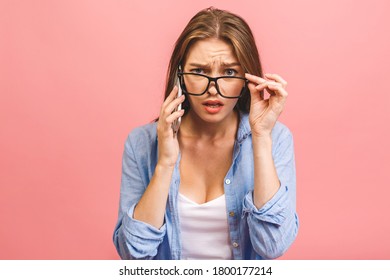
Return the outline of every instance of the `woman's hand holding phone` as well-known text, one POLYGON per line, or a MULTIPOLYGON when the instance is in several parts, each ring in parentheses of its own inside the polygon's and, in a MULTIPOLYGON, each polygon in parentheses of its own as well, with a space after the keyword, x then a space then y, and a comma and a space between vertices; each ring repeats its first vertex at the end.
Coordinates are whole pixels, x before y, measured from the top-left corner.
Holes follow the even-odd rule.
POLYGON ((185 99, 185 95, 178 96, 179 91, 179 87, 175 86, 169 95, 163 103, 161 109, 158 123, 157 127, 158 141, 158 163, 167 167, 174 167, 178 157, 179 151, 179 146, 178 141, 176 136, 177 132, 178 128, 180 124, 180 118, 184 115, 184 110, 180 108, 182 103, 185 99), (174 131, 175 127, 177 130, 174 131), (176 122, 176 125, 173 124, 176 122))
MULTIPOLYGON (((181 116, 175 120, 172 125, 173 133, 174 133, 174 137, 176 137, 180 126, 181 120, 181 116)), ((182 95, 182 91, 179 80, 177 78, 176 85, 178 89, 177 98, 181 97, 182 95)), ((180 111, 182 109, 181 102, 175 110, 176 111, 180 111)))

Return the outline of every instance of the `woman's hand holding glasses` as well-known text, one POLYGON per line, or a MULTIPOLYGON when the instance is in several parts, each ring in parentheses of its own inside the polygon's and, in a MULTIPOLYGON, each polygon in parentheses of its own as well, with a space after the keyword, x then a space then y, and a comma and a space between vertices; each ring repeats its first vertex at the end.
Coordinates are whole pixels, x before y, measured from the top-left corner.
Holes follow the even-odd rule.
POLYGON ((287 91, 285 90, 287 83, 283 78, 276 74, 265 74, 266 79, 246 73, 245 76, 249 81, 248 85, 251 95, 250 113, 249 118, 253 137, 270 137, 273 128, 278 118, 282 112, 288 95, 287 91), (265 89, 269 94, 269 98, 265 99, 263 94, 259 94, 265 89))

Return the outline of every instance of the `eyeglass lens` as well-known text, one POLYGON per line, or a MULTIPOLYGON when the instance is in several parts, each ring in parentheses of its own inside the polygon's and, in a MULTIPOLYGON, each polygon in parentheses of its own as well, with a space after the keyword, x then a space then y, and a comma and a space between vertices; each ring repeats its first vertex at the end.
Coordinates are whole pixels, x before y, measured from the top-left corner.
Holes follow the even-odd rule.
MULTIPOLYGON (((224 77, 218 79, 217 82, 218 86, 216 86, 219 91, 221 95, 229 97, 236 97, 240 96, 241 91, 245 84, 245 80, 235 77, 224 77)), ((192 94, 196 94, 200 95, 206 92, 209 86, 209 79, 204 76, 193 74, 184 74, 183 77, 186 88, 188 93, 192 94)))

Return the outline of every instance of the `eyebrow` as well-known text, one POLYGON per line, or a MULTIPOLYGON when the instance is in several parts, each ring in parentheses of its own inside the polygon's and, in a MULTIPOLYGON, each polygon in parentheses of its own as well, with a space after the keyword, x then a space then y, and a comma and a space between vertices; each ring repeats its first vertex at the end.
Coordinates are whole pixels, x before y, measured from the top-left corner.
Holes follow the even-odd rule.
MULTIPOLYGON (((189 63, 189 66, 203 68, 210 67, 211 64, 205 64, 197 63, 193 62, 195 63, 189 63)), ((226 67, 240 66, 242 65, 238 62, 233 62, 227 63, 223 62, 222 61, 221 66, 226 67)))

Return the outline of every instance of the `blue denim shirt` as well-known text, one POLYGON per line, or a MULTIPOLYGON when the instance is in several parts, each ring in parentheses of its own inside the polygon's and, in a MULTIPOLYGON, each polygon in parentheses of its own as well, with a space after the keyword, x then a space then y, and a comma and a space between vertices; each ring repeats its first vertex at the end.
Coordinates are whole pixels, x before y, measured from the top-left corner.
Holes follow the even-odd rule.
MULTIPOLYGON (((288 128, 278 121, 272 132, 272 154, 281 186, 278 191, 261 209, 257 209, 253 203, 254 171, 252 140, 250 127, 247 114, 241 114, 240 122, 234 147, 232 164, 224 179, 224 188, 226 200, 226 213, 229 225, 229 233, 234 259, 272 259, 281 256, 289 247, 295 239, 298 229, 298 218, 296 212, 296 183, 293 138, 288 128)), ((178 195, 180 180, 179 166, 180 162, 180 153, 173 172, 165 214, 165 221, 162 227, 158 229, 146 223, 133 219, 133 211, 153 176, 157 160, 157 123, 151 123, 135 129, 130 133, 127 139, 123 156, 119 214, 113 237, 114 243, 118 252, 122 259, 181 259, 181 253, 180 222, 178 212, 178 195)))

